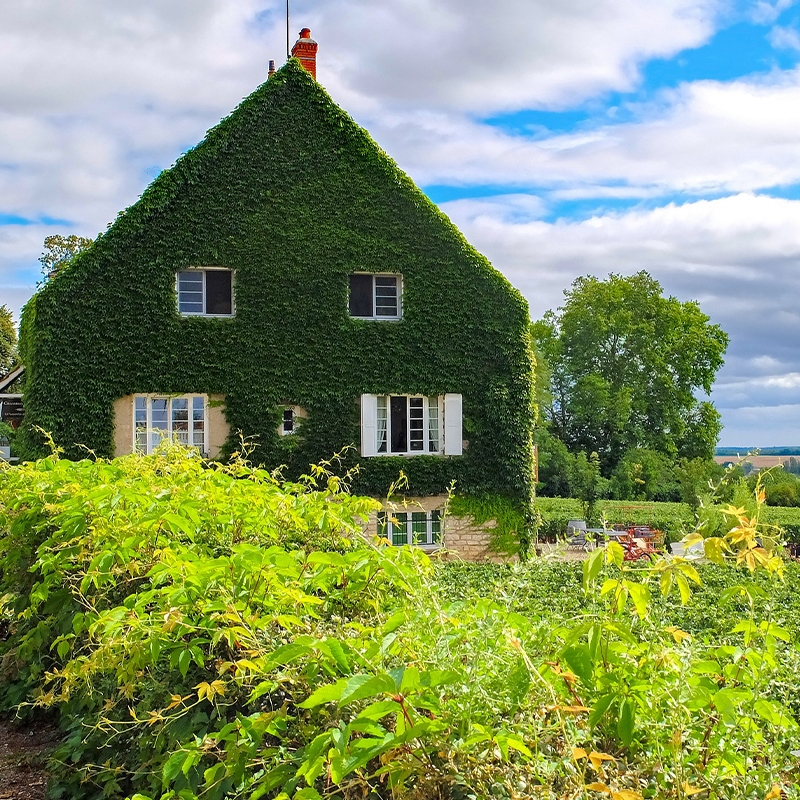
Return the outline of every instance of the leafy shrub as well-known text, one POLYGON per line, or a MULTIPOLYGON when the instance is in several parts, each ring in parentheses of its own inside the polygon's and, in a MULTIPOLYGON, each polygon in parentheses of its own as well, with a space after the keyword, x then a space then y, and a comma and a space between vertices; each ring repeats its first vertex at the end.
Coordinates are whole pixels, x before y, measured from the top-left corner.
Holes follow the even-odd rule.
MULTIPOLYGON (((769 596, 773 584, 730 567, 709 571, 708 613, 684 627, 700 575, 684 560, 628 565, 618 545, 597 551, 578 569, 569 565, 438 565, 415 549, 374 545, 359 539, 360 518, 375 502, 349 496, 322 470, 303 484, 284 484, 268 473, 241 464, 210 468, 182 451, 168 449, 154 456, 74 463, 51 459, 2 470, 0 485, 0 576, 6 632, 0 648, 4 702, 57 708, 66 734, 57 756, 55 795, 92 800, 99 797, 305 800, 366 797, 417 800, 436 798, 588 797, 595 791, 618 800, 693 796, 752 798, 800 797, 793 775, 797 732, 792 687, 797 658, 792 639, 800 614, 780 620, 769 596)), ((706 541, 707 552, 717 560, 778 570, 781 562, 757 544, 759 507, 754 521, 728 508, 732 529, 706 541)))

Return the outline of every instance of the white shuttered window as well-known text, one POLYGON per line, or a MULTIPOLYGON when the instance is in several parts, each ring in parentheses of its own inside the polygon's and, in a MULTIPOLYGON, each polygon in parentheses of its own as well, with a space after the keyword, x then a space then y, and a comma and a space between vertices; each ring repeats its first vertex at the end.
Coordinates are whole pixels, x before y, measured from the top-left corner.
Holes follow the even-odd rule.
POLYGON ((442 396, 398 395, 376 395, 366 394, 361 396, 361 456, 390 455, 462 455, 461 394, 449 394, 442 396))

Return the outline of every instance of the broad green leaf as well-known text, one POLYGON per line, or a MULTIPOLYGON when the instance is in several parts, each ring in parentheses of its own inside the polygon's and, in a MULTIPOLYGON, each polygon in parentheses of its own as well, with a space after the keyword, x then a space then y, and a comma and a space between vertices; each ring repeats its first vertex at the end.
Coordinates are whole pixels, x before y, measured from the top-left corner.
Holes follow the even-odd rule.
POLYGON ((302 708, 313 708, 317 706, 332 702, 337 702, 341 697, 348 683, 348 679, 341 679, 332 684, 326 684, 318 688, 303 702, 297 705, 302 708))
POLYGON ((788 709, 776 702, 763 699, 755 701, 754 709, 760 717, 775 726, 785 728, 797 728, 797 723, 792 718, 788 709))
POLYGON ((397 692, 395 680, 388 673, 374 676, 364 675, 356 675, 346 681, 346 685, 339 698, 339 704, 342 705, 360 700, 397 692))
POLYGON ((595 703, 589 716, 588 720, 590 727, 595 727, 617 698, 616 692, 611 692, 600 697, 595 703))
POLYGON ((618 733, 623 744, 627 747, 633 742, 635 709, 634 701, 631 698, 625 697, 620 705, 618 723, 618 733))
POLYGON ((593 662, 590 655, 588 645, 584 644, 578 644, 567 648, 563 653, 563 657, 570 668, 581 680, 586 686, 590 686, 592 682, 593 670, 593 662))
POLYGON ((592 552, 589 556, 583 563, 583 585, 584 591, 588 592, 590 584, 596 579, 602 569, 604 554, 603 550, 598 548, 592 552))
POLYGON ((181 771, 184 762, 189 754, 184 750, 178 750, 170 756, 168 760, 164 763, 162 770, 162 782, 164 787, 171 783, 178 775, 181 771))

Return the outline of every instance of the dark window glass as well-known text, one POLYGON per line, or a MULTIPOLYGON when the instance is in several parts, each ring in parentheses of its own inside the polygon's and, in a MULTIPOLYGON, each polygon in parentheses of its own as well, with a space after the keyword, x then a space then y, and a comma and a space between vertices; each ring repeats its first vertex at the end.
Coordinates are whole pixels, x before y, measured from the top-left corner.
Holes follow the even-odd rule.
POLYGON ((408 451, 407 398, 400 396, 392 396, 390 399, 390 420, 391 442, 391 452, 397 452, 404 453, 408 451))
POLYGON ((283 429, 284 433, 289 433, 293 432, 294 428, 294 411, 291 409, 284 409, 283 414, 283 429))
POLYGON ((231 280, 232 274, 230 270, 209 270, 205 272, 206 284, 206 314, 213 315, 232 315, 232 284, 231 280))
POLYGON ((351 274, 350 281, 349 312, 351 316, 360 317, 371 317, 374 315, 373 310, 373 276, 366 274, 351 274))
POLYGON ((392 544, 395 546, 400 546, 408 544, 407 513, 392 514, 392 544))

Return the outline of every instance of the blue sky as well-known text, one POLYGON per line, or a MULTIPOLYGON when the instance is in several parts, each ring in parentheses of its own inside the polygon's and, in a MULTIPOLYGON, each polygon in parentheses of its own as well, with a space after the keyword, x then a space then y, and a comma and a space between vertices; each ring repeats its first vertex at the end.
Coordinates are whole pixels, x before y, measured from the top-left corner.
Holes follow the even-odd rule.
MULTIPOLYGON (((524 294, 536 319, 562 301, 564 291, 577 276, 648 271, 680 300, 694 300, 731 336, 731 346, 712 395, 725 423, 721 444, 735 446, 800 445, 800 314, 795 299, 800 293, 800 9, 797 0, 501 0, 490 4, 477 0, 292 0, 292 34, 307 24, 320 44, 318 79, 524 294)), ((281 63, 285 50, 284 3, 261 0, 74 0, 69 5, 33 0, 0 9, 0 301, 18 312, 38 281, 42 240, 51 233, 95 235, 138 197, 150 180, 264 80, 270 57, 281 63)))

